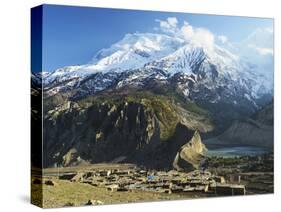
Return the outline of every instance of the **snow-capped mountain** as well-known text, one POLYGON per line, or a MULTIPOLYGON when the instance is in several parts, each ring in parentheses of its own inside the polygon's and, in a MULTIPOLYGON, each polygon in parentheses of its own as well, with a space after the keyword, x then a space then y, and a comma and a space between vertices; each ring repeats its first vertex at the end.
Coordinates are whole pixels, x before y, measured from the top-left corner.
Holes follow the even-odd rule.
POLYGON ((74 78, 80 77, 82 78, 98 72, 105 73, 110 72, 114 72, 118 73, 143 67, 146 64, 150 62, 161 58, 165 56, 179 48, 184 42, 182 39, 170 37, 170 36, 159 34, 145 33, 136 33, 134 34, 128 34, 120 41, 113 45, 109 48, 100 50, 92 59, 90 62, 84 65, 76 66, 69 66, 62 68, 58 69, 53 72, 47 77, 43 80, 45 85, 55 82, 60 82, 74 78))
POLYGON ((227 101, 234 104, 241 100, 246 104, 250 103, 256 107, 256 100, 266 94, 272 95, 273 82, 260 72, 255 72, 255 65, 234 54, 222 46, 216 45, 211 49, 191 42, 187 42, 180 38, 162 34, 144 33, 136 33, 134 34, 128 34, 120 41, 114 44, 109 48, 100 50, 92 59, 90 62, 84 65, 64 67, 47 74, 42 74, 42 81, 47 95, 53 95, 59 92, 67 92, 77 89, 79 95, 87 95, 102 91, 111 88, 119 89, 125 86, 129 86, 146 89, 147 87, 151 87, 151 83, 157 83, 171 86, 179 93, 188 99, 209 101, 211 103, 215 103, 221 101, 227 101))

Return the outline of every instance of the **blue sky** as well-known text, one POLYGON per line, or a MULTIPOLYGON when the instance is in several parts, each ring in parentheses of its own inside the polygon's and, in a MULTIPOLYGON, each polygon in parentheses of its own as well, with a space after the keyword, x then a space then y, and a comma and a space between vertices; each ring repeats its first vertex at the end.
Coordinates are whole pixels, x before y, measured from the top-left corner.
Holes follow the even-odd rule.
POLYGON ((150 11, 125 10, 115 9, 108 9, 85 7, 62 6, 48 5, 43 5, 43 71, 52 71, 63 66, 84 64, 91 60, 91 59, 98 50, 109 47, 112 44, 123 38, 126 33, 143 32, 155 32, 155 27, 159 27, 159 22, 154 20, 165 20, 169 17, 175 17, 181 26, 185 20, 194 27, 200 27, 205 28, 217 36, 223 35, 227 37, 229 41, 238 43, 244 40, 254 31, 258 28, 273 28, 273 19, 268 19, 210 15, 203 15, 183 13, 158 12, 150 11))

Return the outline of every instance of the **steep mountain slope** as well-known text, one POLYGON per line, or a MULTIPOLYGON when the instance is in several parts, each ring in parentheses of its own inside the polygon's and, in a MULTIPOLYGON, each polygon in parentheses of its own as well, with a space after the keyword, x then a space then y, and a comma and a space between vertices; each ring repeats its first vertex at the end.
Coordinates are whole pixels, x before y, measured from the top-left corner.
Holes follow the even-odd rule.
POLYGON ((229 145, 239 145, 271 148, 272 150, 274 144, 273 141, 274 141, 273 112, 273 103, 270 103, 262 109, 256 113, 250 118, 247 118, 242 120, 238 120, 234 121, 230 127, 223 133, 216 138, 210 140, 206 142, 210 144, 229 145))
MULTIPOLYGON (((128 95, 121 96, 117 94, 111 95, 93 96, 76 101, 61 100, 61 105, 45 111, 43 124, 44 128, 44 166, 48 167, 56 164, 65 166, 74 165, 78 165, 85 162, 90 163, 120 161, 132 162, 149 166, 166 168, 170 167, 177 151, 192 134, 196 130, 203 132, 211 131, 213 127, 206 113, 198 112, 195 106, 181 105, 182 103, 166 96, 156 96, 149 93, 138 93, 134 92, 128 95)), ((47 100, 51 105, 52 100, 47 100)))

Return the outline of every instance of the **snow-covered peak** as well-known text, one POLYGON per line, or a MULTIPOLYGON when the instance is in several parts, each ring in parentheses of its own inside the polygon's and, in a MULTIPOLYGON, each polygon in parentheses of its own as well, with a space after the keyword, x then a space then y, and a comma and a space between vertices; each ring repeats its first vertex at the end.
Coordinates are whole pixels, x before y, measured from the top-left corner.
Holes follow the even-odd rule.
POLYGON ((91 62, 94 63, 98 60, 100 60, 106 57, 108 57, 118 51, 122 51, 123 52, 127 51, 136 50, 154 54, 158 52, 162 52, 166 50, 174 50, 178 48, 184 41, 181 39, 163 34, 147 33, 136 33, 130 34, 130 33, 125 35, 123 39, 114 44, 110 47, 105 49, 100 50, 94 57, 91 62))
POLYGON ((201 45, 197 45, 193 43, 185 43, 185 44, 170 54, 155 61, 150 64, 153 67, 161 69, 165 71, 170 75, 181 72, 186 74, 190 74, 196 72, 199 67, 203 68, 211 64, 215 66, 218 73, 222 76, 230 75, 228 76, 237 78, 238 73, 241 68, 240 60, 239 57, 231 53, 227 50, 219 46, 215 45, 213 49, 205 48, 201 45))
MULTIPOLYGON (((135 33, 133 34, 126 34, 123 39, 107 48, 99 51, 88 64, 76 66, 69 66, 55 70, 54 72, 48 74, 44 74, 43 80, 43 84, 48 88, 59 86, 59 88, 55 88, 55 93, 66 88, 70 89, 75 86, 79 86, 87 79, 93 79, 94 75, 98 75, 98 79, 106 78, 106 87, 100 81, 92 80, 92 82, 87 84, 87 88, 93 86, 95 91, 104 89, 110 86, 110 83, 118 83, 118 85, 125 85, 127 81, 131 83, 138 83, 139 79, 144 80, 153 76, 160 79, 173 76, 178 73, 184 74, 189 79, 190 75, 201 78, 203 84, 210 89, 214 89, 222 87, 232 90, 237 87, 249 90, 249 94, 255 98, 259 97, 261 93, 271 92, 272 84, 260 71, 257 74, 255 66, 243 58, 219 44, 214 44, 211 49, 207 44, 195 42, 191 40, 185 40, 175 36, 162 34, 150 33, 135 33), (117 77, 124 73, 128 80, 117 77), (95 86, 99 83, 98 90, 95 86), (229 81, 232 82, 230 87, 229 81)), ((189 90, 186 86, 185 91, 189 90)))
POLYGON ((151 61, 156 60, 165 56, 178 49, 185 42, 181 39, 162 34, 144 33, 135 33, 133 34, 126 34, 124 38, 120 41, 114 44, 109 48, 103 49, 97 53, 89 64, 89 68, 104 72, 113 70, 116 72, 121 72, 125 70, 137 69, 143 67, 147 63, 151 61))
POLYGON ((114 72, 119 73, 125 71, 137 69, 142 68, 146 64, 152 61, 162 58, 178 49, 183 43, 182 39, 177 38, 162 34, 144 33, 136 33, 132 34, 126 34, 123 39, 109 47, 110 48, 100 50, 93 58, 89 63, 83 65, 75 66, 69 66, 61 68, 56 70, 50 74, 43 80, 46 85, 55 81, 60 82, 65 80, 69 80, 75 78, 83 78, 95 73, 100 73, 114 72))

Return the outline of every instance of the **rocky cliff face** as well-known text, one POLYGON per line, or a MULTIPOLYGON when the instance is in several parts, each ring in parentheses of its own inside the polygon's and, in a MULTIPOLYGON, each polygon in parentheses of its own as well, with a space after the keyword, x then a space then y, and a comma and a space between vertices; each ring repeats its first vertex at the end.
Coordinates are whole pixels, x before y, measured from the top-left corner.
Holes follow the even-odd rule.
POLYGON ((177 153, 175 158, 173 162, 173 167, 176 169, 180 171, 184 170, 185 171, 191 171, 199 168, 200 166, 203 162, 205 158, 205 154, 207 151, 207 149, 201 140, 200 133, 196 130, 192 138, 187 143, 182 146, 181 147, 177 153))
POLYGON ((73 101, 65 100, 62 97, 54 99, 46 99, 46 107, 49 110, 44 111, 44 166, 48 167, 56 165, 67 166, 79 165, 85 163, 116 162, 131 162, 155 168, 170 168, 177 151, 183 145, 187 138, 191 138, 194 131, 207 132, 213 129, 211 122, 206 114, 197 111, 195 106, 184 105, 166 96, 158 96, 146 93, 134 93, 134 95, 94 96, 73 101), (54 100, 55 104, 51 105, 54 100))

